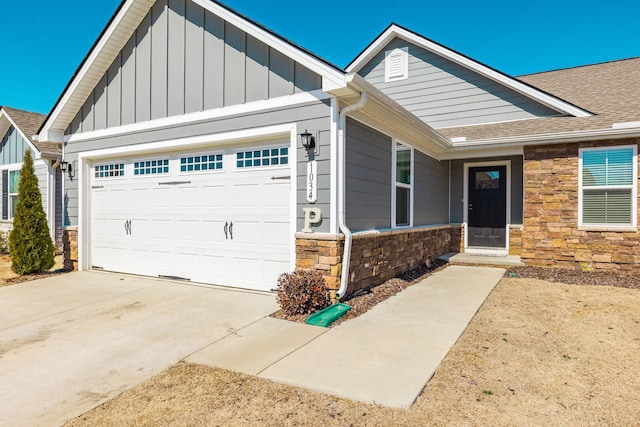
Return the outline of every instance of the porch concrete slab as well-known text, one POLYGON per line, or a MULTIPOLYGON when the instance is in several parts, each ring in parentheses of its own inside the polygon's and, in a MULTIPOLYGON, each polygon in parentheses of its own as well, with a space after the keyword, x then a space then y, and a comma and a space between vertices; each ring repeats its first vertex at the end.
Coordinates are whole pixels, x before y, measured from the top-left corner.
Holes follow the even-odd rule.
POLYGON ((521 260, 520 256, 515 255, 499 256, 491 256, 466 253, 448 253, 438 258, 452 264, 463 265, 487 265, 503 267, 511 267, 522 266, 526 265, 521 260))
POLYGON ((214 343, 208 347, 187 358, 188 362, 197 363, 232 370, 251 375, 256 375, 275 363, 328 331, 327 329, 267 317, 245 328, 239 330, 214 343))
POLYGON ((65 420, 79 415, 158 373, 203 348, 267 316, 278 309, 274 295, 207 287, 122 275, 86 272, 68 274, 0 289, 0 299, 4 308, 0 313, 0 426, 24 426, 61 425, 65 420))
POLYGON ((464 331, 472 318, 504 274, 505 269, 484 267, 450 266, 382 303, 363 315, 330 330, 260 373, 261 377, 355 400, 398 408, 410 408, 445 356, 464 331))

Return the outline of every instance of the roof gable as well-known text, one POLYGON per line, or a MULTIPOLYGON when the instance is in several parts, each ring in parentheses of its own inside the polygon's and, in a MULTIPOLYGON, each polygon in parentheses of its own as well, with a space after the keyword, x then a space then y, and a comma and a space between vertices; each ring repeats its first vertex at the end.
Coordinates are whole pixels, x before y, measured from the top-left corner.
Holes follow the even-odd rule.
MULTIPOLYGON (((64 132, 104 77, 125 46, 143 22, 149 16, 149 12, 156 2, 152 0, 124 0, 120 5, 103 32, 90 51, 76 72, 40 130, 40 140, 51 141, 62 141, 64 132)), ((219 2, 212 0, 168 0, 172 4, 179 3, 197 5, 277 52, 322 77, 322 89, 327 90, 345 85, 343 71, 236 12, 219 2)), ((159 3, 167 3, 167 0, 158 0, 159 3)))
POLYGON ((60 150, 54 147, 47 145, 43 147, 33 141, 31 137, 35 135, 38 129, 44 121, 46 116, 36 113, 15 109, 3 106, 0 109, 0 139, 4 139, 12 128, 16 131, 19 137, 31 148, 38 159, 42 153, 46 155, 56 154, 60 150))
POLYGON ((376 58, 396 39, 401 39, 416 46, 433 55, 441 57, 450 62, 455 64, 461 68, 478 75, 508 90, 519 94, 531 100, 531 104, 535 103, 562 114, 580 117, 588 117, 592 114, 585 110, 498 71, 430 40, 393 23, 353 61, 347 68, 347 72, 360 72, 364 69, 376 58))

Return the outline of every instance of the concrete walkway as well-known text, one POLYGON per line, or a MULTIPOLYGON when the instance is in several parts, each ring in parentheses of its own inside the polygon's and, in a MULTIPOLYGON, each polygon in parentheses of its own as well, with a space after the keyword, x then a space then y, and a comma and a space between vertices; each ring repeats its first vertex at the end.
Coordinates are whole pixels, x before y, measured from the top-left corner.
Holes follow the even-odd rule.
POLYGON ((73 273, 0 289, 0 426, 56 426, 89 410, 182 360, 230 369, 347 398, 398 408, 409 408, 500 278, 505 270, 485 267, 451 266, 380 304, 362 316, 329 329, 268 318, 278 308, 273 295, 269 294, 199 286, 132 276, 93 272, 73 273))
POLYGON ((442 360, 464 331, 469 322, 503 275, 505 270, 498 268, 458 266, 450 266, 380 304, 362 316, 329 329, 265 318, 219 341, 189 357, 187 361, 234 370, 272 380, 356 400, 397 408, 409 408, 435 372, 442 360))

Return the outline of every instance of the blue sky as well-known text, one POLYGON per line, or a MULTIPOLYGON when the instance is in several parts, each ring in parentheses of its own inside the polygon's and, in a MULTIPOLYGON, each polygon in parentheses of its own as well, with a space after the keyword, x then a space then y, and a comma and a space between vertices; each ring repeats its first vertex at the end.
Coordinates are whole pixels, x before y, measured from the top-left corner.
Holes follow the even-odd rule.
MULTIPOLYGON (((508 74, 517 75, 640 56, 640 0, 557 0, 517 1, 513 0, 481 1, 476 0, 434 1, 427 0, 347 2, 343 0, 330 0, 307 2, 288 0, 225 0, 226 4, 339 66, 344 67, 393 21, 399 24, 508 74)), ((9 0, 0 5, 0 38, 3 42, 3 64, 0 68, 0 104, 47 114, 117 7, 121 0, 41 0, 23 1, 9 0)))

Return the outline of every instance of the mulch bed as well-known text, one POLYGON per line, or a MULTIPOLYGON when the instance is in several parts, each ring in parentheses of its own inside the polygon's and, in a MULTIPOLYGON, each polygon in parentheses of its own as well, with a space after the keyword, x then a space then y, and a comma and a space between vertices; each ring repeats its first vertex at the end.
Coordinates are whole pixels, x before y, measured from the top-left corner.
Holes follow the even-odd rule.
POLYGON ((633 275, 625 275, 611 272, 597 271, 587 271, 552 268, 545 268, 529 266, 513 267, 507 270, 505 277, 526 278, 544 280, 550 282, 591 286, 605 286, 618 287, 632 289, 640 289, 640 277, 633 275))
MULTIPOLYGON (((411 286, 420 282, 431 274, 444 268, 447 264, 445 261, 437 260, 428 267, 424 265, 408 272, 396 278, 390 279, 382 284, 366 290, 360 290, 345 296, 341 302, 351 306, 351 309, 341 318, 330 326, 335 326, 347 320, 355 318, 363 314, 376 305, 394 295, 411 286)), ((281 309, 270 317, 301 323, 305 323, 309 315, 307 314, 291 316, 286 315, 281 309)))
MULTIPOLYGON (((558 283, 592 286, 608 286, 632 289, 640 289, 640 277, 631 275, 624 275, 610 272, 594 271, 590 272, 586 271, 526 266, 521 267, 512 267, 507 269, 504 277, 535 279, 558 283)), ((381 302, 409 287, 422 281, 434 272, 442 269, 448 265, 445 261, 437 260, 428 267, 426 265, 410 271, 397 278, 391 279, 378 286, 365 290, 360 290, 346 296, 341 302, 351 306, 351 310, 330 326, 335 326, 347 320, 355 318, 366 312, 381 302)), ((305 323, 309 315, 307 314, 288 316, 281 309, 270 317, 301 323, 305 323)))
POLYGON ((5 280, 3 284, 0 284, 0 286, 8 286, 26 282, 47 278, 70 272, 70 270, 66 270, 60 269, 62 270, 57 270, 43 273, 27 274, 28 275, 19 276, 5 280))

